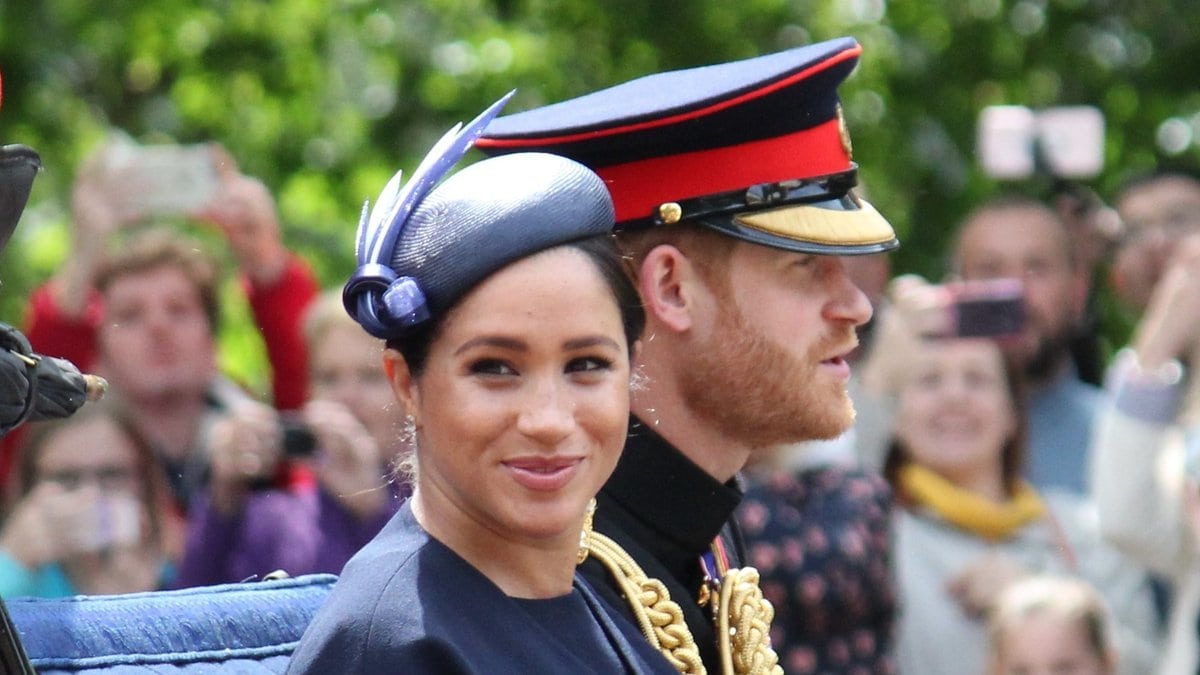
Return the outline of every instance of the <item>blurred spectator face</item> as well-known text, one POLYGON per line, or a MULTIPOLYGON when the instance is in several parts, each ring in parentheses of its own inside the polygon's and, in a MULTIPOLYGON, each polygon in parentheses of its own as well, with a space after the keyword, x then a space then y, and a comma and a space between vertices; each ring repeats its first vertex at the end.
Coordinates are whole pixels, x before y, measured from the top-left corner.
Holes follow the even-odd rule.
POLYGON ((198 396, 203 394, 216 371, 214 339, 198 291, 182 271, 166 266, 115 277, 104 292, 105 316, 99 334, 100 370, 112 381, 114 388, 133 400, 157 397, 198 396))
POLYGON ((1005 444, 1016 432, 1017 416, 1008 386, 1003 359, 998 345, 987 339, 924 340, 913 358, 913 365, 900 391, 894 432, 911 459, 957 484, 968 487, 979 481, 996 481, 1001 473, 1001 458, 1005 444))
MULTIPOLYGON (((175 555, 181 542, 183 520, 171 510, 164 474, 150 447, 141 442, 123 414, 100 403, 86 407, 70 418, 34 423, 19 451, 18 477, 22 508, 40 520, 40 526, 57 540, 57 558, 71 565, 67 573, 75 580, 92 579, 99 566, 125 566, 130 559, 98 558, 93 554, 136 546, 167 556, 175 555)), ((87 592, 127 592, 152 589, 160 571, 157 564, 146 559, 145 578, 124 568, 121 585, 87 592)))
POLYGON ((76 560, 79 556, 137 543, 147 532, 143 526, 143 514, 147 513, 147 492, 140 483, 138 453, 132 441, 111 418, 104 415, 94 415, 76 422, 71 422, 50 433, 41 444, 33 466, 33 485, 38 491, 30 496, 37 499, 42 511, 45 527, 59 539, 64 560, 76 560))
POLYGON ((1115 258, 1111 274, 1113 287, 1121 299, 1136 309, 1144 309, 1148 303, 1152 292, 1180 238, 1186 235, 1200 233, 1200 183, 1182 176, 1168 176, 1130 187, 1118 200, 1117 207, 1125 228, 1125 234, 1115 258))
POLYGON ((1051 210, 1033 206, 1013 205, 982 211, 965 224, 958 245, 957 257, 959 272, 966 279, 1016 278, 1022 281, 1026 300, 1027 326, 1020 338, 1005 344, 1006 348, 1031 378, 1038 380, 1053 376, 1068 354, 1068 343, 1078 325, 1086 299, 1087 288, 1085 279, 1075 271, 1071 258, 1070 245, 1063 227, 1051 210))
POLYGON ((92 415, 77 422, 65 425, 44 440, 35 463, 35 482, 53 482, 65 490, 72 491, 92 487, 104 493, 136 494, 138 481, 137 452, 132 440, 106 415, 92 415))
POLYGON ((1109 663, 1092 645, 1083 621, 1053 614, 1049 612, 1036 612, 1014 622, 1005 628, 996 662, 989 671, 989 675, 1106 675, 1112 672, 1109 663))
POLYGON ((382 366, 382 342, 366 333, 356 323, 344 322, 327 328, 310 348, 311 398, 338 401, 352 412, 383 448, 394 447, 399 439, 399 431, 396 426, 398 405, 382 366))

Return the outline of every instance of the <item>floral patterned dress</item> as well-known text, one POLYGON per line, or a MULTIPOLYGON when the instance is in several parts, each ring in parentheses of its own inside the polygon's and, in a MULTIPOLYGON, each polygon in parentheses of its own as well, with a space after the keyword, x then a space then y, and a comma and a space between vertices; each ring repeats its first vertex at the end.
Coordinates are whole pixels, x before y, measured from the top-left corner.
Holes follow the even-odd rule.
POLYGON ((831 465, 794 472, 780 471, 753 476, 738 515, 748 548, 748 562, 760 571, 763 593, 776 609, 771 639, 787 674, 858 675, 894 673, 893 636, 897 600, 890 568, 890 532, 892 493, 886 482, 876 474, 852 468, 831 465))

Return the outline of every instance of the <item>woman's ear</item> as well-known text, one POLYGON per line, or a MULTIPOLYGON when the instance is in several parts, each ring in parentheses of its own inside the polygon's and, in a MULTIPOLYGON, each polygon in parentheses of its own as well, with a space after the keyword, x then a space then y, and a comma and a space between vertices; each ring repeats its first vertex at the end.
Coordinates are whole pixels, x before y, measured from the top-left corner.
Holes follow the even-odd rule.
POLYGON ((696 295, 703 283, 691 261, 675 246, 664 244, 651 249, 642 261, 637 278, 637 285, 649 320, 659 323, 676 332, 684 332, 693 327, 696 295))
POLYGON ((418 419, 419 399, 419 391, 416 380, 409 368, 407 362, 399 351, 395 349, 389 348, 383 351, 383 367, 394 394, 405 410, 406 415, 418 419))

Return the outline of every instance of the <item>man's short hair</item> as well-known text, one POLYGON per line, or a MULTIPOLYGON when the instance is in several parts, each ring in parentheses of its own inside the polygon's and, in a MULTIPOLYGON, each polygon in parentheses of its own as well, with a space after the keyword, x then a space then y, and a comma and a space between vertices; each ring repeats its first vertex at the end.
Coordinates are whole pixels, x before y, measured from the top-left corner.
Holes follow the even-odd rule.
POLYGON ((1052 208, 1038 199, 1020 194, 1004 194, 992 198, 972 210, 963 220, 955 232, 950 253, 951 263, 950 268, 956 272, 961 272, 961 253, 962 241, 968 228, 984 215, 997 214, 1014 211, 1034 211, 1044 214, 1055 224, 1062 246, 1062 252, 1070 269, 1075 269, 1078 265, 1071 241, 1071 235, 1061 216, 1052 208))
POLYGON ((715 290, 723 287, 727 280, 725 272, 730 253, 739 240, 692 222, 685 222, 667 226, 618 232, 616 237, 618 245, 627 262, 631 277, 636 281, 639 268, 649 252, 660 245, 669 245, 678 249, 691 260, 706 283, 715 290))
POLYGON ((126 240, 102 262, 95 281, 96 287, 103 295, 117 279, 162 268, 178 269, 194 286, 199 297, 211 331, 215 335, 219 321, 219 277, 217 263, 198 241, 166 229, 149 229, 137 233, 126 240))

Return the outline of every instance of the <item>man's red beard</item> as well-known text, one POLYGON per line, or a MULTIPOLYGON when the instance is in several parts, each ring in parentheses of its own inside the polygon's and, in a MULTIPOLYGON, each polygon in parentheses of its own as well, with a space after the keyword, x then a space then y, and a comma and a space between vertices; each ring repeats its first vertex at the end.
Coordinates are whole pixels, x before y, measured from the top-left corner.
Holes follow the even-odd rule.
POLYGON ((696 345, 689 364, 681 373, 680 388, 686 404, 698 415, 714 424, 721 433, 756 448, 791 442, 834 438, 848 429, 853 422, 854 408, 843 383, 819 378, 819 362, 839 350, 848 350, 855 342, 853 329, 848 326, 842 336, 828 336, 815 344, 803 358, 798 358, 749 326, 731 299, 725 299, 727 311, 723 312, 716 329, 705 344, 696 345))

